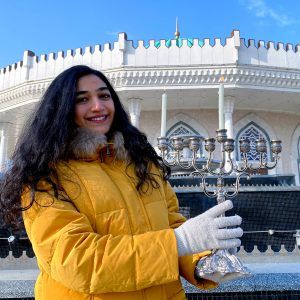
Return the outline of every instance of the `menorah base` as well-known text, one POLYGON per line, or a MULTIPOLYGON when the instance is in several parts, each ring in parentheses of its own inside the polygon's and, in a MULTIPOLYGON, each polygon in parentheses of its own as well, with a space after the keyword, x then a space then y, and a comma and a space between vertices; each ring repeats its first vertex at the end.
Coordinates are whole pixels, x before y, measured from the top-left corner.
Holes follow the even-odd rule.
POLYGON ((226 249, 218 250, 210 255, 202 258, 198 263, 196 267, 195 273, 196 277, 197 277, 213 281, 219 283, 240 278, 248 277, 252 274, 246 267, 242 265, 241 261, 233 254, 232 254, 226 249))

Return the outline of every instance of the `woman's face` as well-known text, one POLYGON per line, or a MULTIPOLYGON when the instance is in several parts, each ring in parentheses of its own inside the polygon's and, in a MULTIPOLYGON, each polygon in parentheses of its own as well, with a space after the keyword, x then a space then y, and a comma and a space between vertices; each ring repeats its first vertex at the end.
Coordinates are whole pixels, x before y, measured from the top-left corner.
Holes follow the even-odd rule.
POLYGON ((114 103, 108 88, 106 84, 98 77, 95 75, 92 74, 81 77, 78 81, 77 86, 77 91, 75 109, 75 122, 78 126, 96 131, 101 134, 106 134, 110 129, 114 118, 115 110, 114 103))

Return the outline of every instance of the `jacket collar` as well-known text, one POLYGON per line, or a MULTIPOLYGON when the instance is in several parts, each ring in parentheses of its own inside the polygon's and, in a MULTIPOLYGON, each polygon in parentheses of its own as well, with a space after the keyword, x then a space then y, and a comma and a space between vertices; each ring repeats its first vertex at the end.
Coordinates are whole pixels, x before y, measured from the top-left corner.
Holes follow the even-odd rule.
POLYGON ((117 131, 112 134, 112 140, 108 141, 106 136, 85 128, 77 128, 74 132, 73 138, 69 145, 68 153, 70 158, 91 161, 100 159, 101 162, 103 162, 107 159, 112 160, 118 160, 129 161, 129 156, 128 152, 125 148, 124 143, 124 138, 122 133, 117 131))

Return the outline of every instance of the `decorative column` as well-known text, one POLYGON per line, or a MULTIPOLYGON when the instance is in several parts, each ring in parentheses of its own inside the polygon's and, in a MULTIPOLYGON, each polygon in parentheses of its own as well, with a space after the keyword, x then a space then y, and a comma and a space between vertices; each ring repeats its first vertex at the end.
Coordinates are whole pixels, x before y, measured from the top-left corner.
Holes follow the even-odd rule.
POLYGON ((129 112, 132 125, 138 128, 139 128, 139 120, 141 109, 141 105, 142 99, 136 98, 130 98, 132 99, 128 99, 129 107, 129 112))
MULTIPOLYGON (((225 129, 227 129, 227 137, 232 139, 236 139, 234 138, 233 129, 233 122, 232 118, 234 107, 234 97, 230 96, 226 96, 225 98, 224 105, 224 113, 225 129)), ((230 166, 229 165, 228 163, 225 163, 225 169, 228 170, 230 166)), ((232 160, 235 161, 235 153, 233 153, 233 155, 232 160)), ((236 148, 240 145, 235 145, 235 150, 236 148)), ((226 153, 226 161, 227 159, 228 155, 226 153)))
POLYGON ((233 131, 233 125, 232 116, 234 108, 234 97, 230 96, 226 96, 225 98, 224 107, 224 113, 225 125, 225 129, 227 129, 227 137, 230 138, 234 138, 233 131))
POLYGON ((5 171, 8 157, 7 156, 7 130, 4 130, 8 128, 7 127, 6 123, 0 123, 1 128, 0 131, 0 172, 4 172, 5 171))
POLYGON ((166 136, 166 132, 167 114, 167 94, 165 90, 164 91, 162 95, 162 101, 161 118, 161 136, 164 137, 166 136))

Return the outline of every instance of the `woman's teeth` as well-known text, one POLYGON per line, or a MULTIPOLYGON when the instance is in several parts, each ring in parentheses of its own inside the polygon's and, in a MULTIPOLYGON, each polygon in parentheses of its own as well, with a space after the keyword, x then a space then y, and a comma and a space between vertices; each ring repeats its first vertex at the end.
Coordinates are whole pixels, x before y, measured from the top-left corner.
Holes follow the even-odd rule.
POLYGON ((107 116, 100 116, 102 117, 97 117, 91 118, 88 120, 95 121, 100 121, 105 120, 107 116))

